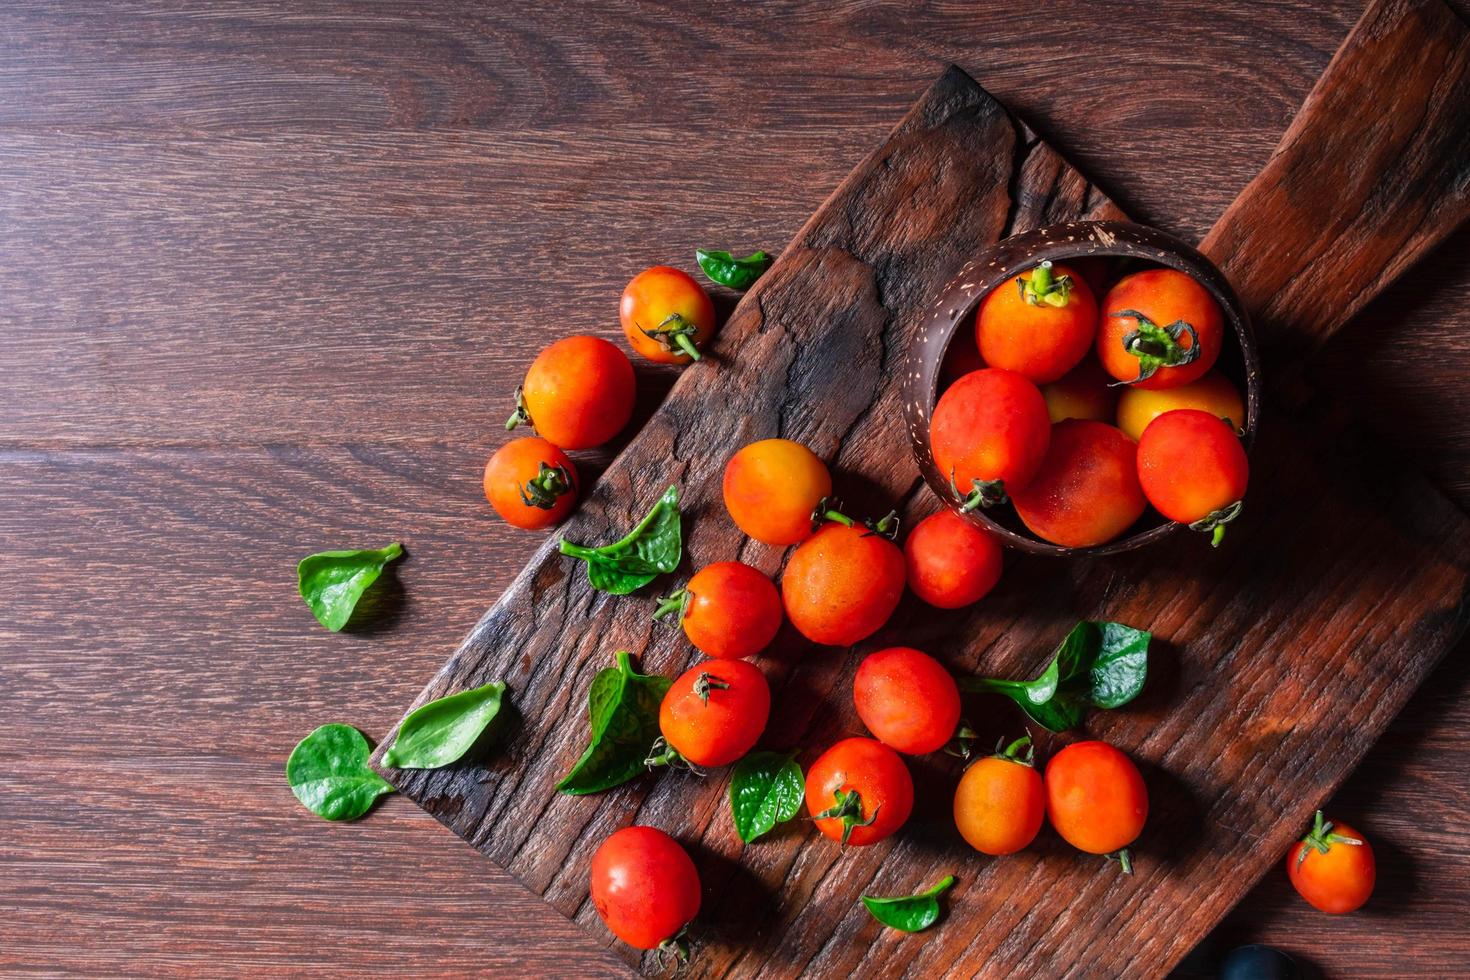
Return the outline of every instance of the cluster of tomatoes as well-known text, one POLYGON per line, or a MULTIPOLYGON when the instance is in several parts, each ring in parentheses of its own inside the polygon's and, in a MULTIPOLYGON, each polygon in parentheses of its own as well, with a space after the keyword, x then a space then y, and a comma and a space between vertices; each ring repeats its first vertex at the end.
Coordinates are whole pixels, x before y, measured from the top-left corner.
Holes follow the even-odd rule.
POLYGON ((957 346, 947 363, 948 373, 961 372, 941 397, 932 414, 930 433, 934 460, 968 510, 1011 502, 1024 525, 1039 538, 1066 547, 1089 547, 1112 541, 1133 526, 1151 503, 1164 517, 1212 534, 1217 545, 1227 523, 1238 515, 1248 480, 1248 463, 1236 429, 1246 421, 1240 392, 1215 368, 1226 338, 1224 315, 1211 294, 1189 275, 1170 268, 1150 268, 1123 276, 1096 300, 1109 268, 1099 260, 1083 259, 1074 268, 1046 261, 997 287, 982 299, 975 319, 975 347, 957 346))

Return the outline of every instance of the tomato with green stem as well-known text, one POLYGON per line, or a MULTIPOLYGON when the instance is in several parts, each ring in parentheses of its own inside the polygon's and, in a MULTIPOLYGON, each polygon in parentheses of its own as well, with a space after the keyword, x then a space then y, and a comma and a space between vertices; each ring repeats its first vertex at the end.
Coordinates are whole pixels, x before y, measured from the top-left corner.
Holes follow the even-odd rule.
POLYGON ((1013 497, 1017 513, 1029 530, 1046 541, 1072 548, 1089 547, 1105 543, 1124 533, 1143 513, 1147 504, 1138 480, 1136 444, 1115 427, 1095 421, 1072 419, 1055 424, 1045 459, 1033 481, 1013 497))
POLYGON ((1102 304, 1097 333, 1097 352, 1104 367, 1116 381, 1147 390, 1175 388, 1198 379, 1214 366, 1223 346, 1225 324, 1222 310, 1207 290, 1191 276, 1173 269, 1154 268, 1127 275, 1110 289, 1102 304))
POLYGON ((961 835, 973 848, 988 855, 999 856, 1018 852, 1031 844, 1041 828, 1045 813, 1046 798, 1042 777, 1034 767, 1034 749, 1029 736, 1024 736, 1002 747, 998 744, 996 754, 977 760, 966 769, 956 789, 953 806, 956 825, 961 835))
POLYGON ((508 430, 523 424, 531 425, 541 437, 564 450, 591 449, 612 439, 628 422, 634 407, 637 386, 631 362, 624 353, 606 340, 590 336, 569 336, 546 347, 532 363, 516 396, 516 409, 505 425, 508 430))
POLYGON ((747 536, 766 544, 783 546, 801 543, 814 534, 812 515, 817 505, 832 493, 832 480, 826 465, 809 448, 792 440, 773 438, 747 444, 731 458, 724 471, 722 488, 725 505, 733 521, 747 536))
POLYGON ((1050 423, 1046 403, 1036 385, 1016 372, 987 367, 964 376, 943 393, 935 407, 930 424, 931 448, 936 466, 950 483, 964 510, 1000 505, 1030 481, 1042 463, 1050 437, 1050 423))
POLYGON ((664 746, 657 746, 648 761, 651 766, 682 761, 697 767, 718 767, 737 761, 751 749, 764 731, 770 712, 770 689, 759 667, 742 660, 708 661, 691 668, 674 681, 660 704, 659 723, 664 746))
POLYGON ((629 282, 622 295, 620 305, 620 321, 629 343, 636 352, 653 362, 682 365, 701 359, 700 349, 708 344, 715 332, 716 316, 713 304, 705 290, 690 276, 679 269, 667 266, 655 266, 640 273, 629 282))
POLYGON ((824 835, 845 845, 864 846, 879 842, 900 829, 912 812, 914 797, 912 777, 900 756, 891 748, 871 738, 853 737, 837 742, 814 762, 807 773, 805 792, 807 806, 817 827, 824 835))
POLYGON ((660 619, 677 614, 679 624, 692 644, 708 656, 724 659, 738 659, 752 656, 764 649, 775 637, 783 618, 780 596, 773 582, 757 569, 736 560, 708 565, 695 574, 684 587, 661 599, 653 618, 660 619))
POLYGON ((664 831, 648 826, 629 826, 614 833, 601 844, 591 859, 590 896, 600 918, 613 934, 632 947, 644 950, 656 949, 685 960, 689 954, 681 934, 698 913, 701 902, 701 887, 697 869, 685 849, 664 831))
POLYGON ((1246 421, 1245 403, 1235 385, 1220 372, 1211 370, 1196 381, 1177 387, 1161 390, 1149 390, 1126 386, 1117 402, 1117 424, 1131 439, 1139 440, 1147 427, 1154 419, 1168 411, 1188 408, 1204 411, 1227 421, 1242 435, 1246 421))
POLYGON ((1209 412, 1192 409, 1177 409, 1158 416, 1149 424, 1137 446, 1138 481, 1148 501, 1167 518, 1188 525, 1191 529, 1211 534, 1211 544, 1218 547, 1228 524, 1241 514, 1250 469, 1244 448, 1231 425, 1209 412))
POLYGON ((949 742, 959 723, 961 706, 959 690, 955 679, 938 661, 919 650, 907 647, 892 647, 871 653, 863 659, 854 678, 853 697, 858 715, 868 730, 884 744, 904 754, 919 755, 937 751, 949 742))
POLYGON ((916 596, 929 605, 944 609, 956 609, 970 605, 987 595, 1000 579, 1003 565, 1003 549, 992 535, 947 509, 924 518, 910 531, 904 545, 907 583, 916 596))
POLYGON ((834 646, 849 646, 869 637, 886 623, 902 598, 906 577, 904 555, 891 538, 897 533, 898 517, 892 513, 878 521, 860 525, 839 511, 836 501, 820 501, 812 520, 826 522, 791 554, 783 576, 781 594, 787 618, 801 634, 816 643, 834 646))
POLYGON ((1045 767, 1046 816, 1062 838, 1081 851, 1110 857, 1119 861, 1125 873, 1132 872, 1132 858, 1128 847, 1137 839, 1145 824, 1149 810, 1147 788, 1136 766, 1123 752, 1102 741, 1083 741, 1067 746, 1055 755, 1045 767))
POLYGON ((1091 349, 1097 329, 1098 304, 1088 283, 1069 267, 1045 261, 994 288, 981 302, 976 314, 976 336, 979 353, 987 366, 1014 371, 1038 384, 1056 381, 1073 368, 1091 349))
POLYGON ((1374 854, 1364 835, 1342 822, 1327 822, 1319 809, 1309 832, 1288 852, 1287 869, 1290 880, 1297 892, 1314 907, 1329 914, 1345 914, 1360 908, 1370 897, 1376 883, 1376 868, 1374 854))
POLYGON ((575 506, 578 486, 575 465, 565 453, 545 439, 524 436, 502 446, 487 462, 483 476, 483 487, 488 501, 501 518, 514 527, 532 530, 550 527, 563 521, 575 506))

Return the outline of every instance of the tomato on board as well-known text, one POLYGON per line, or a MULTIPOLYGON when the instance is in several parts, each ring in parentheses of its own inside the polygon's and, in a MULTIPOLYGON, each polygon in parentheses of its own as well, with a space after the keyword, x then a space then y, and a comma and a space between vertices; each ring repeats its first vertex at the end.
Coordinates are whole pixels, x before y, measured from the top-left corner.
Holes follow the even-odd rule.
POLYGON ((1242 431, 1246 421, 1245 405, 1240 393, 1229 379, 1217 371, 1210 371, 1193 383, 1162 390, 1147 390, 1132 386, 1124 388, 1117 404, 1117 425, 1131 438, 1138 441, 1149 423, 1166 412, 1185 408, 1202 410, 1230 422, 1237 431, 1242 431))
POLYGON ((953 808, 956 825, 962 837, 975 849, 992 856, 1015 853, 1030 845, 1037 835, 1043 822, 1046 800, 1042 777, 1034 767, 1030 736, 1023 736, 996 754, 978 760, 966 769, 956 789, 953 808), (1028 749, 1025 759, 1020 755, 1022 748, 1028 749))
POLYGON ((1016 509, 1024 524, 1039 537, 1056 544, 1075 548, 1099 545, 1120 536, 1142 515, 1147 505, 1138 479, 1135 443, 1115 427, 1099 422, 1073 419, 1054 424, 1049 449, 1039 472, 1025 489, 1013 497, 1016 509))
POLYGON ((1316 811, 1312 828, 1287 854, 1287 868, 1289 879, 1300 895, 1316 908, 1330 914, 1344 914, 1356 910, 1368 900, 1375 886, 1376 870, 1374 854, 1364 835, 1342 822, 1326 822, 1321 811, 1316 811))
POLYGON ((1041 391, 1053 423, 1071 418, 1084 419, 1112 423, 1119 399, 1117 389, 1112 386, 1112 380, 1094 359, 1087 358, 1060 380, 1042 386, 1041 391))
POLYGON ((823 526, 791 554, 783 575, 781 594, 787 617, 796 629, 815 643, 834 646, 850 646, 873 634, 887 622, 902 597, 906 575, 904 554, 883 532, 881 521, 878 530, 834 521, 823 526))
POLYGON ((1218 546, 1228 523, 1239 515, 1248 482, 1249 466, 1244 447, 1230 425, 1211 413, 1193 409, 1177 409, 1158 416, 1145 430, 1136 450, 1139 482, 1148 501, 1168 519, 1188 524, 1192 529, 1212 533, 1212 544, 1218 546))
POLYGON ((599 847, 591 860, 590 887, 592 901, 601 919, 618 938, 637 949, 677 949, 677 936, 697 914, 701 903, 701 888, 697 869, 686 851, 669 834, 649 826, 629 826, 612 834, 599 847))
POLYGON ((1157 268, 1130 274, 1114 285, 1103 301, 1097 336, 1097 351, 1103 366, 1115 379, 1143 389, 1167 389, 1196 381, 1214 366, 1224 341, 1224 315, 1209 291, 1187 274, 1172 269, 1157 268))
POLYGON ((764 731, 770 712, 770 689, 760 668, 743 660, 706 661, 689 669, 672 683, 660 706, 659 723, 664 740, 686 761, 696 766, 715 767, 732 763, 746 754, 764 731))
POLYGON ((780 595, 771 580, 757 569, 736 560, 708 565, 695 574, 684 587, 661 601, 655 619, 677 611, 681 627, 692 644, 709 657, 732 659, 750 657, 766 647, 778 632, 783 616, 780 595))
POLYGON ((561 523, 575 506, 577 494, 577 476, 574 464, 560 449, 543 438, 525 437, 509 442, 495 452, 486 464, 483 477, 484 492, 490 504, 503 520, 515 527, 526 529, 540 529, 561 523))
POLYGON ((635 351, 651 361, 681 365, 700 359, 699 349, 705 346, 714 335, 716 316, 714 306, 707 293, 691 276, 673 267, 655 266, 640 273, 629 282, 622 295, 620 305, 620 321, 630 344, 635 351))
POLYGON ((506 424, 509 430, 521 424, 531 424, 539 435, 560 448, 571 450, 592 448, 607 442, 622 429, 631 416, 637 391, 632 364, 624 353, 606 340, 590 336, 571 336, 558 341, 545 348, 532 363, 517 396, 517 409, 506 424))
POLYGON ((1069 745, 1056 754, 1047 765, 1044 778, 1048 819, 1062 838, 1081 851, 1118 857, 1126 873, 1131 871, 1131 857, 1126 849, 1140 835, 1148 814, 1147 789, 1137 767, 1124 753, 1102 741, 1085 741, 1069 745))
POLYGON ((912 779, 901 757, 892 749, 873 739, 854 737, 837 742, 812 764, 806 777, 806 804, 818 829, 825 835, 846 845, 865 846, 883 840, 902 827, 912 812, 914 796, 912 779))
POLYGON ((966 510, 999 505, 1032 480, 1045 455, 1050 436, 1050 422, 1045 401, 1035 384, 1015 372, 987 367, 962 377, 939 398, 930 422, 931 447, 936 467, 949 479, 966 510))
POLYGON ((1075 366, 1091 349, 1097 331, 1098 304, 1088 283, 1071 268, 1046 261, 997 286, 981 301, 976 318, 977 349, 988 366, 1014 371, 1039 384, 1058 380, 1075 366))
POLYGON ((937 751, 950 741, 960 720, 961 703, 958 687, 952 675, 935 659, 916 649, 905 647, 893 647, 871 653, 862 660, 854 680, 853 694, 856 710, 863 723, 882 743, 904 754, 919 755, 937 751))
POLYGON ((749 537, 767 544, 783 546, 802 542, 813 535, 813 513, 820 502, 832 494, 832 481, 826 465, 810 449, 794 441, 776 438, 758 441, 742 448, 728 461, 723 478, 723 498, 732 520, 749 537))
POLYGON ((1003 550, 994 536, 947 509, 928 516, 909 532, 904 545, 907 583, 914 594, 923 601, 938 608, 953 609, 971 605, 990 592, 1002 576, 1003 550))

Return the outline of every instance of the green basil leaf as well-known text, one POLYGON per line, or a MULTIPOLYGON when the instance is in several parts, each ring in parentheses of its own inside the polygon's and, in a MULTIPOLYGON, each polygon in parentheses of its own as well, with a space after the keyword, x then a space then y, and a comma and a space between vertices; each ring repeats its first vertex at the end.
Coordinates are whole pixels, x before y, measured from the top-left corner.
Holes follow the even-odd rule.
POLYGON ((371 748, 369 742, 356 728, 342 724, 327 724, 316 729, 297 744, 288 758, 285 769, 288 782, 294 795, 310 811, 327 820, 353 820, 365 814, 380 795, 396 792, 394 787, 367 766, 371 748))
POLYGON ((938 896, 952 886, 955 880, 952 875, 947 875, 930 889, 913 896, 882 898, 862 896, 862 902, 875 919, 887 926, 906 932, 918 932, 934 924, 940 916, 938 896))
POLYGON ((729 796, 735 826, 742 841, 749 844, 781 823, 791 820, 798 814, 804 798, 804 779, 802 771, 793 755, 770 752, 756 752, 748 755, 735 766, 731 777, 729 796))
POLYGON ((314 554, 302 559, 297 566, 299 591, 320 624, 332 631, 340 631, 347 623, 361 595, 379 576, 386 564, 403 555, 402 544, 395 542, 381 549, 330 551, 314 554))
POLYGON ((1151 633, 1117 623, 1106 622, 1097 624, 1101 629, 1100 645, 1090 665, 1088 699, 1098 708, 1109 709, 1122 706, 1137 696, 1143 690, 1147 673, 1147 657, 1151 633))
POLYGON ((740 290, 748 288, 763 274, 772 262, 772 258, 763 251, 757 251, 743 258, 736 258, 730 252, 699 249, 696 253, 697 262, 708 278, 719 284, 740 290))
POLYGON ((408 715, 401 725, 393 743, 383 756, 382 764, 402 769, 431 769, 446 766, 460 759, 476 741, 499 712, 505 687, 503 682, 492 682, 480 687, 459 692, 423 705, 408 715))
POLYGON ((620 541, 599 548, 578 545, 562 539, 559 544, 560 553, 581 559, 586 563, 589 582, 594 589, 617 595, 626 595, 653 581, 658 575, 674 571, 682 559, 682 528, 677 487, 671 485, 634 529, 620 541))
POLYGON ((589 690, 589 719, 591 731, 588 746, 572 769, 557 785, 557 790, 570 795, 583 795, 603 791, 628 781, 646 770, 645 763, 660 732, 658 720, 660 703, 673 681, 660 675, 643 675, 632 671, 630 653, 620 650, 616 655, 616 666, 599 672, 589 690))

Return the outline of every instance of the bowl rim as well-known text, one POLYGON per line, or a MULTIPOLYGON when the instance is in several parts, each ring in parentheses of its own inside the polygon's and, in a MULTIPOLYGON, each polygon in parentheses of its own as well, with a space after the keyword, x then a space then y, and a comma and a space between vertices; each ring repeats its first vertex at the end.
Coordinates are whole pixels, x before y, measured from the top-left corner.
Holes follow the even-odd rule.
POLYGON ((929 488, 953 511, 996 536, 1004 545, 1027 553, 1058 557, 1099 557, 1131 551, 1167 537, 1182 525, 1169 521, 1099 545, 1075 548, 1058 545, 1007 527, 979 510, 962 511, 956 493, 934 463, 929 436, 929 416, 937 402, 943 360, 960 328, 971 321, 982 298, 1007 279, 1045 260, 1060 261, 1089 257, 1115 257, 1139 259, 1184 272, 1203 285, 1220 305, 1240 351, 1245 375, 1246 418, 1241 425, 1243 445, 1249 455, 1260 423, 1261 384, 1259 356, 1249 315, 1223 272, 1208 258, 1186 242, 1154 228, 1132 222, 1078 220, 1040 227, 1002 239, 966 263, 939 294, 911 337, 904 367, 905 385, 904 412, 914 457, 929 488))

